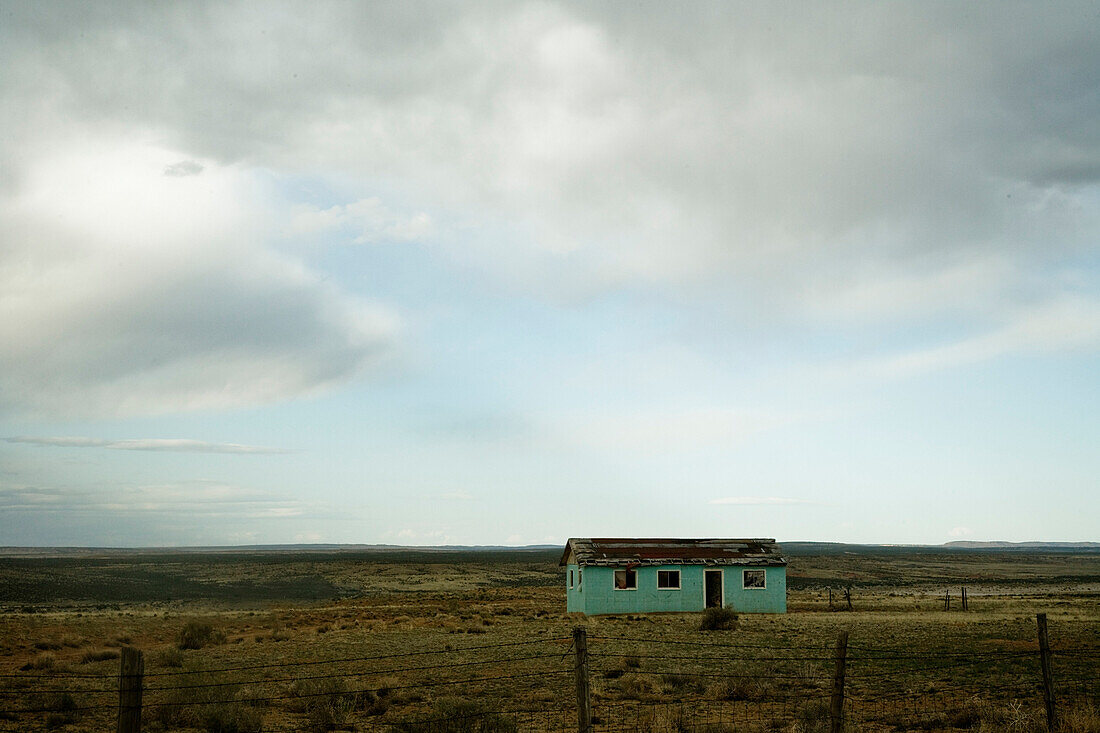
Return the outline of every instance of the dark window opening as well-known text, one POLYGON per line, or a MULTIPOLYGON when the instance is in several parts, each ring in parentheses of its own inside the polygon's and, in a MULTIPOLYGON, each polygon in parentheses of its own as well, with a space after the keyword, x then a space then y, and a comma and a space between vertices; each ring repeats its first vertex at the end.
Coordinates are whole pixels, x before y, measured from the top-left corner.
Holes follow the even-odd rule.
POLYGON ((660 570, 657 574, 657 585, 658 589, 680 589, 680 570, 668 571, 660 570))
POLYGON ((762 589, 766 588, 766 572, 762 569, 758 570, 743 570, 743 588, 748 589, 762 589))
POLYGON ((614 571, 614 586, 616 590, 632 590, 637 588, 637 576, 635 570, 624 569, 614 571))

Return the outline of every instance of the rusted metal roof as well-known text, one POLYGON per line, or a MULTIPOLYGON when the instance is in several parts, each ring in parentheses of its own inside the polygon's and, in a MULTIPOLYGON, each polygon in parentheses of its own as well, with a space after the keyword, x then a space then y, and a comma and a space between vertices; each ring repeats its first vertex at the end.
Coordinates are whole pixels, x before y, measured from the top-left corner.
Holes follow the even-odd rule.
POLYGON ((774 539, 711 539, 667 538, 569 538, 559 565, 566 565, 571 552, 579 566, 665 565, 738 565, 783 566, 787 563, 774 539))

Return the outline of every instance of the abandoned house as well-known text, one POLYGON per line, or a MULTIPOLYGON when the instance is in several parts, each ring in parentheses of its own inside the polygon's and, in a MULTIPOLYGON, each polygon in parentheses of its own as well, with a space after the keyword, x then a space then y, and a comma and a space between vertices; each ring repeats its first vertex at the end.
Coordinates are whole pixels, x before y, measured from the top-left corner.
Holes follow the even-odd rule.
POLYGON ((567 611, 590 615, 661 612, 696 612, 712 607, 726 607, 744 613, 786 613, 786 561, 774 539, 648 539, 614 538, 592 539, 570 538, 559 564, 565 567, 567 611))

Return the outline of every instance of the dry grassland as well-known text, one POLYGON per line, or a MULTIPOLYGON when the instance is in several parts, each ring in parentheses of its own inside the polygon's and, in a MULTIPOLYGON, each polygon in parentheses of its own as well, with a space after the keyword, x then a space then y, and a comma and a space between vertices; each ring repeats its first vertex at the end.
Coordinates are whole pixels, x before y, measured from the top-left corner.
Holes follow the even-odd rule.
POLYGON ((1099 731, 1097 667, 1100 657, 1100 554, 898 553, 794 557, 790 569, 789 614, 777 616, 742 615, 735 630, 703 632, 697 615, 642 615, 585 619, 566 615, 555 552, 483 553, 266 554, 0 558, 0 730, 103 731, 115 726, 119 648, 133 646, 145 653, 145 730, 253 731, 362 730, 428 731, 418 720, 458 717, 459 723, 430 730, 575 730, 572 628, 583 623, 589 636, 592 695, 598 730, 823 730, 834 668, 833 647, 841 629, 850 632, 847 694, 852 730, 1040 730, 1041 722, 1035 613, 1048 613, 1066 730, 1099 731), (825 586, 853 585, 853 611, 829 610, 825 586), (957 595, 967 585, 971 610, 943 610, 944 591, 957 595))

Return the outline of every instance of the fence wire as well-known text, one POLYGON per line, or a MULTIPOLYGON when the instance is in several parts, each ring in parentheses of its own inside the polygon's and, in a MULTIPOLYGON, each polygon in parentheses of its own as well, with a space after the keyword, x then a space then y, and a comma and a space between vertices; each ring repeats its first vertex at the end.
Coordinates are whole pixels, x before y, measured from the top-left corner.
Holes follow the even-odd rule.
MULTIPOLYGON (((836 659, 833 641, 802 644, 746 644, 695 638, 594 635, 586 636, 588 653, 580 668, 572 639, 563 636, 487 644, 341 657, 150 671, 142 691, 145 715, 170 729, 209 709, 243 710, 260 718, 274 709, 290 719, 328 715, 331 724, 396 733, 476 731, 487 733, 576 731, 580 712, 575 690, 577 669, 587 668, 593 730, 599 733, 768 730, 820 728, 831 714, 836 659)), ((1044 711, 1037 650, 981 651, 900 650, 854 643, 848 649, 841 707, 848 730, 973 728, 980 722, 1001 727, 1039 721, 1044 711)), ((35 716, 47 715, 46 728, 93 718, 101 721, 118 712, 119 675, 28 670, 0 674, 0 729, 28 730, 35 716)), ((1062 707, 1100 702, 1100 682, 1095 668, 1100 648, 1062 645, 1053 654, 1054 684, 1062 707)))

